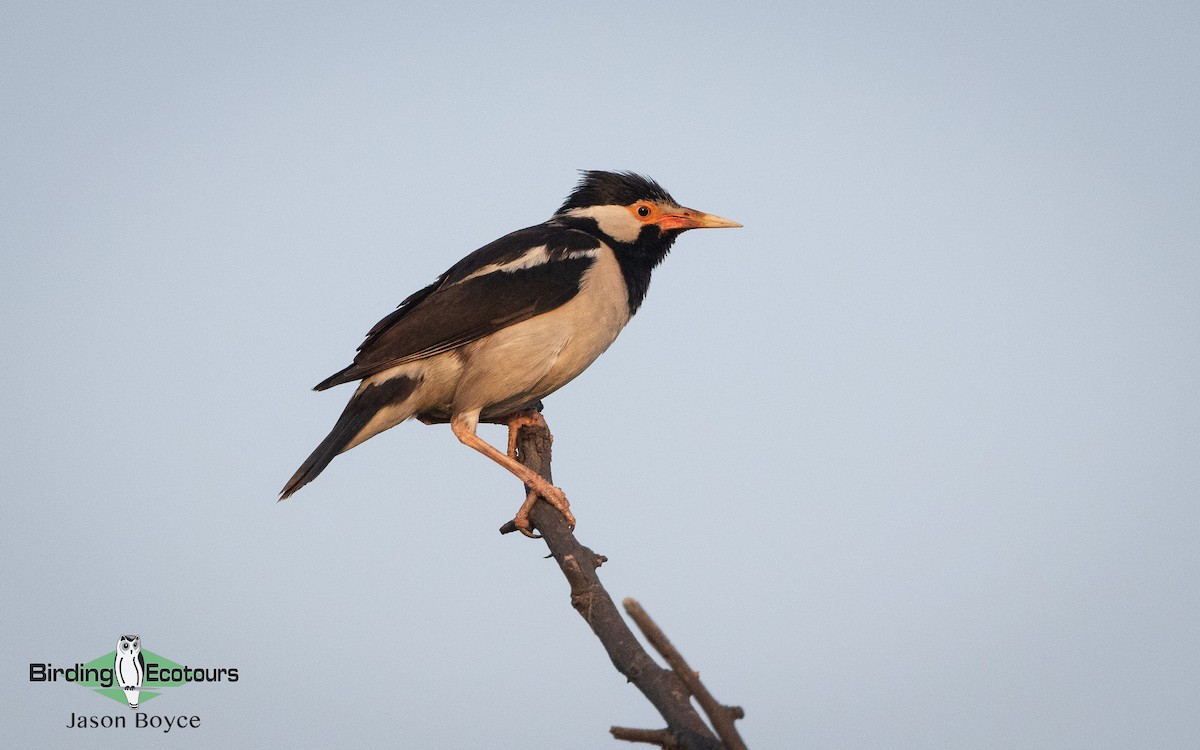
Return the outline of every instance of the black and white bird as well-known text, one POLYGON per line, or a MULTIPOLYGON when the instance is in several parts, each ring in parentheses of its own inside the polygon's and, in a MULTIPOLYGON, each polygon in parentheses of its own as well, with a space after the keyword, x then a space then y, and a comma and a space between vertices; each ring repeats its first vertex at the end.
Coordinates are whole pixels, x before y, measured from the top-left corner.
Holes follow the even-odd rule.
POLYGON ((529 496, 513 520, 518 530, 530 534, 529 511, 539 495, 559 509, 573 528, 574 520, 564 493, 515 459, 513 446, 516 427, 541 418, 529 408, 579 375, 611 344, 643 302, 653 269, 664 259, 680 232, 695 228, 740 227, 738 223, 681 206, 652 179, 626 172, 584 171, 577 187, 547 222, 510 233, 466 256, 430 285, 411 295, 369 331, 352 364, 315 386, 318 391, 344 383, 361 381, 335 426, 281 490, 281 501, 314 479, 335 456, 414 416, 425 423, 448 422, 457 438, 509 470, 529 488, 529 496), (476 435, 480 419, 507 421, 511 433, 507 455, 476 435))

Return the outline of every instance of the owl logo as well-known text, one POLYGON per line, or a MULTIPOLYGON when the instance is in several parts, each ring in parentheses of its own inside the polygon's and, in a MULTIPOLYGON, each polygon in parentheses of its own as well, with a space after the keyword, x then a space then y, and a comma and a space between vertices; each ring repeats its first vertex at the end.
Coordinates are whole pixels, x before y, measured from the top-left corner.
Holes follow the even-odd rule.
POLYGON ((139 704, 140 690, 143 684, 145 672, 145 663, 141 651, 139 635, 121 635, 116 648, 114 663, 114 670, 118 684, 125 692, 126 698, 131 708, 136 710, 139 704))

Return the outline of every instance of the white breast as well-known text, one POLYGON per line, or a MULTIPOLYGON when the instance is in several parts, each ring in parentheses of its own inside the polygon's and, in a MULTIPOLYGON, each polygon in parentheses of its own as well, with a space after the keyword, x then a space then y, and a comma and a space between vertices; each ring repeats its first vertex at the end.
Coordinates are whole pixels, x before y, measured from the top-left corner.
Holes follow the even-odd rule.
POLYGON ((580 292, 568 302, 552 311, 507 328, 464 348, 467 364, 454 395, 454 411, 459 412, 482 409, 484 417, 501 416, 550 394, 576 377, 611 345, 630 318, 627 289, 618 263, 610 248, 603 246, 595 263, 584 276, 580 292))

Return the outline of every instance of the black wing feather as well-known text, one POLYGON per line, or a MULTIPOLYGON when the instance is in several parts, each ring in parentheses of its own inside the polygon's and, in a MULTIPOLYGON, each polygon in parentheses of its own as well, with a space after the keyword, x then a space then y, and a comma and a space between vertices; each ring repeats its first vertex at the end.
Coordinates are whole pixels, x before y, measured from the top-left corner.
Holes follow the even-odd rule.
POLYGON ((338 384, 359 380, 392 367, 448 351, 489 335, 500 329, 557 308, 577 295, 583 276, 595 261, 594 253, 587 253, 600 247, 600 241, 589 234, 554 224, 545 224, 512 233, 472 253, 442 275, 437 281, 412 295, 371 329, 358 351, 353 364, 317 385, 315 390, 323 390, 338 384), (516 261, 532 248, 547 246, 548 262, 508 271, 495 271, 467 278, 484 267, 516 261))

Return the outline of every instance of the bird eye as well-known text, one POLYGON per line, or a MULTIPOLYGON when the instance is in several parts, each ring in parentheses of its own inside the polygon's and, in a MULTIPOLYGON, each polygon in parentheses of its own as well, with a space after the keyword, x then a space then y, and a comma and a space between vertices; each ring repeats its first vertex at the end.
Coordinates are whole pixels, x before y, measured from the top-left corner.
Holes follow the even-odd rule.
POLYGON ((627 205, 626 209, 642 224, 648 224, 657 220, 660 213, 658 206, 653 201, 647 200, 640 200, 627 205))

